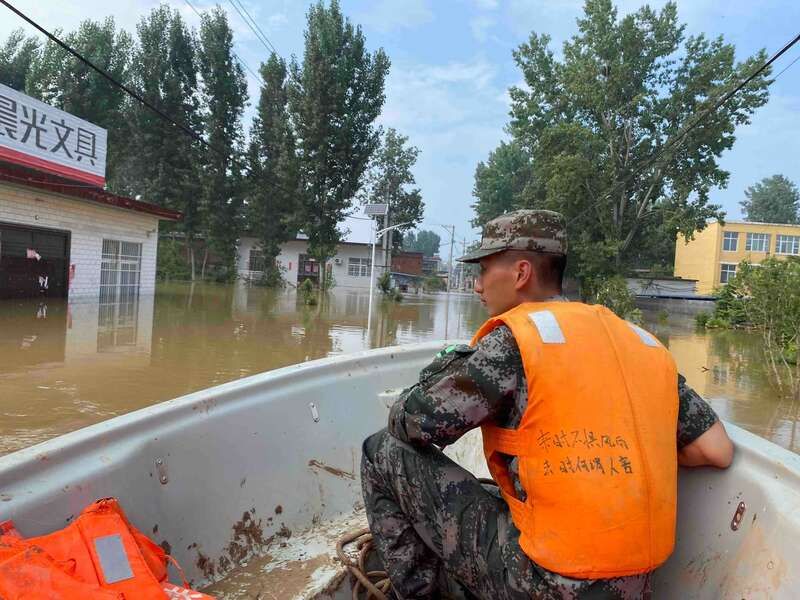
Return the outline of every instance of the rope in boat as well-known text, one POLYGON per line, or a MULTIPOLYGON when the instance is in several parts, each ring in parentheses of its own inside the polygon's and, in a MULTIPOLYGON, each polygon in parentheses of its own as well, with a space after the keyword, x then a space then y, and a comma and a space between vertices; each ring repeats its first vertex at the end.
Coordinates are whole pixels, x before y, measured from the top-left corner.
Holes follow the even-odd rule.
MULTIPOLYGON (((367 557, 374 547, 373 536, 368 528, 364 528, 346 534, 337 541, 336 548, 337 556, 341 562, 356 579, 352 592, 352 600, 361 600, 360 594, 365 593, 367 600, 374 598, 378 600, 388 600, 387 595, 391 589, 391 583, 386 571, 380 570, 368 571, 366 565, 367 557), (358 553, 357 561, 354 562, 344 550, 344 546, 355 542, 358 553)), ((492 479, 478 478, 479 482, 483 485, 497 488, 498 484, 492 479)))
POLYGON ((362 598, 361 594, 366 594, 366 599, 387 600, 391 584, 386 571, 379 570, 373 571, 367 571, 366 562, 367 557, 374 547, 373 537, 368 528, 364 528, 347 534, 340 538, 336 545, 337 555, 342 563, 356 579, 352 592, 352 600, 358 600, 362 598), (344 551, 344 546, 354 542, 358 551, 357 561, 352 560, 344 551))

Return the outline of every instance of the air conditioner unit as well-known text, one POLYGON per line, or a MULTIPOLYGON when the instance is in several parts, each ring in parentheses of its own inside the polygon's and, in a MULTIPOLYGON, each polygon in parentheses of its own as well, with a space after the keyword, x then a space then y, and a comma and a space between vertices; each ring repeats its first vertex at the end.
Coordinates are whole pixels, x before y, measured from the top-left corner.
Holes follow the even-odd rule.
POLYGON ((341 265, 342 263, 342 259, 338 258, 335 258, 334 260, 334 264, 337 265, 341 265))

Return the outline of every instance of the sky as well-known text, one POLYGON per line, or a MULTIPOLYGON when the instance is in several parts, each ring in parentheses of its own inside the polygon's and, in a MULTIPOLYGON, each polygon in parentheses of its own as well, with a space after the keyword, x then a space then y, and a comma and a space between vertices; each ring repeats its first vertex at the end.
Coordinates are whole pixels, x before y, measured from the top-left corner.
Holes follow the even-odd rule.
MULTIPOLYGON (((563 42, 576 32, 575 20, 582 12, 583 0, 341 0, 343 12, 363 28, 369 48, 383 47, 393 63, 386 85, 386 103, 379 123, 395 128, 421 150, 414 172, 425 202, 425 220, 420 227, 436 230, 442 237, 445 256, 450 237, 440 225, 455 225, 457 256, 462 244, 481 237, 471 226, 475 166, 505 138, 509 107, 508 88, 523 81, 511 53, 534 32, 550 34, 557 55, 563 42)), ((729 219, 741 218, 740 204, 746 188, 763 178, 780 172, 800 185, 800 59, 774 82, 769 103, 755 114, 750 125, 738 128, 736 145, 721 158, 721 166, 731 173, 729 186, 712 192, 711 201, 722 205, 729 219)), ((678 13, 689 34, 721 35, 735 46, 739 60, 764 47, 770 55, 800 32, 800 3, 795 0, 678 0, 678 13)), ((72 0, 11 0, 45 28, 71 30, 83 19, 113 16, 119 25, 133 32, 139 19, 160 2, 153 0, 72 0)), ((241 0, 278 52, 285 57, 302 56, 307 0, 241 0)), ((237 55, 255 71, 269 53, 228 0, 219 3, 228 12, 234 29, 237 55)), ((9 11, 0 18, 0 39, 4 39, 12 29, 26 25, 9 11)), ((168 0, 194 26, 200 21, 185 0, 168 0)), ((776 74, 800 56, 800 43, 775 64, 776 74)), ((248 126, 258 95, 258 82, 248 74, 251 107, 245 117, 248 126)), ((635 10, 646 3, 638 0, 616 0, 621 15, 635 10)), ((200 11, 214 5, 207 0, 187 0, 200 11)), ((664 0, 648 2, 654 8, 662 7, 664 0)))

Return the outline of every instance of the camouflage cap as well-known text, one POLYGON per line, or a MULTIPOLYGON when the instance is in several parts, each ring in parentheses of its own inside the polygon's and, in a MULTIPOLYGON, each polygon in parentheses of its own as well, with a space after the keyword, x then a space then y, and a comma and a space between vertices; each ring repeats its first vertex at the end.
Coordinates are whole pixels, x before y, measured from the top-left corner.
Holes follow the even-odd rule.
POLYGON ((507 250, 524 250, 543 253, 565 255, 567 251, 566 223, 563 215, 557 212, 545 210, 519 210, 502 215, 490 221, 484 226, 481 244, 478 249, 456 260, 463 262, 477 262, 484 257, 507 250))

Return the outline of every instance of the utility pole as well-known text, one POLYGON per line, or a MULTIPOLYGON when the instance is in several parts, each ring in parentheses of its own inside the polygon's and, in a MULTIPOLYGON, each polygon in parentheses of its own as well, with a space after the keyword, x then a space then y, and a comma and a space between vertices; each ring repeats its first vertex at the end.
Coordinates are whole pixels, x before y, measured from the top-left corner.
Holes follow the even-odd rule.
MULTIPOLYGON (((448 269, 447 291, 448 295, 451 289, 452 269, 453 256, 455 239, 455 225, 449 226, 450 234, 450 251, 448 269)), ((446 225, 444 229, 447 229, 446 225)))
MULTIPOLYGON (((460 284, 459 286, 462 291, 466 291, 466 265, 462 262, 460 272, 460 284)), ((462 238, 462 256, 466 255, 466 244, 467 246, 466 238, 462 238)))

